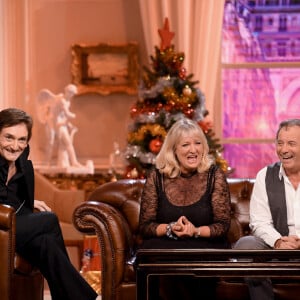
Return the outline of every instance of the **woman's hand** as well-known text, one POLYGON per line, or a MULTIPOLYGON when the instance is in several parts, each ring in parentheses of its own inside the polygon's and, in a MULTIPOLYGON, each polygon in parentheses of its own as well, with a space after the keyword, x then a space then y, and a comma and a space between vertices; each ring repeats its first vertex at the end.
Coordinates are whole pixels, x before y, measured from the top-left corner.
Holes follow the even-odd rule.
POLYGON ((51 208, 48 206, 47 205, 44 201, 36 200, 34 200, 34 208, 40 211, 51 211, 51 208))
POLYGON ((179 237, 190 237, 194 236, 195 232, 195 227, 185 216, 181 216, 177 221, 176 224, 173 225, 172 228, 173 233, 177 235, 179 237))

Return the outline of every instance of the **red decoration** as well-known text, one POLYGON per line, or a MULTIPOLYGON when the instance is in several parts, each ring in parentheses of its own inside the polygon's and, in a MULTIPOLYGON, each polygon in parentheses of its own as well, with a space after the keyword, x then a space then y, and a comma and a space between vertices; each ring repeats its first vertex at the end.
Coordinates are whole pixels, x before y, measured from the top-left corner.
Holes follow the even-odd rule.
POLYGON ((184 113, 188 118, 192 118, 194 114, 194 109, 186 109, 185 111, 184 109, 184 113))
POLYGON ((183 66, 181 69, 180 67, 179 73, 179 77, 184 80, 186 78, 186 74, 187 72, 185 68, 183 66))
POLYGON ((208 121, 199 121, 198 123, 202 130, 206 133, 207 133, 210 128, 211 130, 213 126, 212 122, 208 121))
POLYGON ((164 50, 169 47, 171 46, 171 42, 175 34, 174 32, 170 32, 169 27, 169 22, 168 18, 165 18, 165 21, 163 29, 158 29, 158 32, 161 38, 161 45, 160 50, 164 50))
POLYGON ((130 112, 131 116, 132 117, 136 117, 134 116, 138 115, 138 110, 135 106, 131 108, 131 114, 130 112))
POLYGON ((162 140, 159 138, 154 138, 156 139, 152 139, 149 144, 150 151, 155 154, 158 154, 161 148, 162 144, 162 140))

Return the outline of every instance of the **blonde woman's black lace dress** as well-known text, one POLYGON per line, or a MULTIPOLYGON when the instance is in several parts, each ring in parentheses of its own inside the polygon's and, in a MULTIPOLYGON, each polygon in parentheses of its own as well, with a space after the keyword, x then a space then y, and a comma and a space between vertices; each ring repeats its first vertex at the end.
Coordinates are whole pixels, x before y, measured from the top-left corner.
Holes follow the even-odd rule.
MULTIPOLYGON (((217 166, 211 166, 209 170, 201 173, 196 172, 186 175, 181 175, 176 178, 169 178, 159 173, 157 169, 152 169, 148 174, 142 196, 140 216, 140 233, 143 239, 142 248, 160 249, 173 248, 216 248, 220 249, 230 247, 226 237, 230 224, 230 197, 229 190, 225 175, 217 166), (175 221, 181 216, 185 216, 193 223, 195 227, 204 226, 209 226, 211 235, 209 238, 205 237, 194 238, 196 237, 172 239, 166 236, 160 237, 156 236, 156 229, 159 224, 167 224, 175 221)), ((200 299, 211 300, 214 298, 215 284, 215 280, 192 279, 181 276, 173 276, 172 277, 163 276, 160 281, 163 282, 163 293, 168 295, 152 295, 151 299, 166 299, 170 300, 181 299, 200 299)))

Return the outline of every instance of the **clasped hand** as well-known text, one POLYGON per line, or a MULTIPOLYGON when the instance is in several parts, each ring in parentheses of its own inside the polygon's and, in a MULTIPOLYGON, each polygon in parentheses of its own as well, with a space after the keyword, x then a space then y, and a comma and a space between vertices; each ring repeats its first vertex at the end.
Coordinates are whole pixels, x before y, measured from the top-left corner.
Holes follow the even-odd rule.
POLYGON ((275 249, 300 249, 300 239, 295 235, 291 235, 289 236, 282 236, 275 244, 275 249))
POLYGON ((181 216, 177 221, 172 227, 172 231, 176 236, 181 237, 191 237, 193 236, 195 231, 195 227, 185 216, 181 216))

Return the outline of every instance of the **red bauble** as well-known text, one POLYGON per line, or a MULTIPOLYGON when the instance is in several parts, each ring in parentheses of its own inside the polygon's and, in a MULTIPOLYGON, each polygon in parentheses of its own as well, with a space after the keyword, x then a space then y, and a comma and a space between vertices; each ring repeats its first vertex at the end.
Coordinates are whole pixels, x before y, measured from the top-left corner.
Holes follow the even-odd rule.
POLYGON ((186 77, 186 72, 187 72, 185 68, 183 66, 181 69, 180 67, 179 73, 179 77, 184 80, 186 77))
POLYGON ((206 133, 213 127, 212 124, 212 122, 208 121, 199 121, 198 123, 202 130, 206 133))
POLYGON ((133 119, 137 114, 138 116, 138 111, 137 106, 136 108, 135 106, 131 108, 131 110, 130 114, 133 119))
POLYGON ((152 153, 157 154, 158 154, 161 148, 162 144, 162 140, 159 138, 154 138, 156 139, 152 139, 149 144, 149 148, 152 153))
POLYGON ((194 114, 194 109, 191 108, 189 109, 184 110, 184 114, 189 118, 192 118, 194 114))

